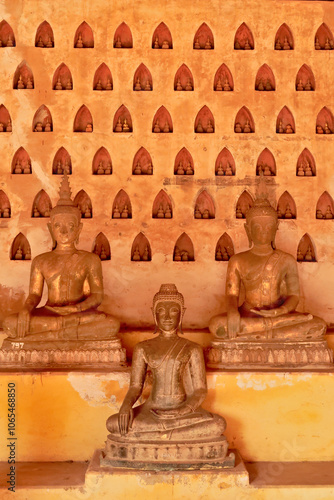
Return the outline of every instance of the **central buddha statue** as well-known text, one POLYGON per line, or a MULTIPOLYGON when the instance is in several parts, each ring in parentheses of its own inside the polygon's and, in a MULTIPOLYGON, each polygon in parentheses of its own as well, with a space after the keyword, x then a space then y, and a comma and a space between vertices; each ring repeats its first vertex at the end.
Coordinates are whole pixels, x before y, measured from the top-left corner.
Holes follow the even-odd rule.
POLYGON ((141 342, 135 346, 132 362, 130 386, 118 414, 112 415, 107 421, 107 428, 110 433, 107 440, 106 448, 101 457, 101 465, 115 465, 129 467, 147 468, 160 469, 164 467, 177 469, 182 463, 184 468, 200 468, 200 464, 214 464, 219 467, 234 466, 234 456, 227 457, 228 443, 223 433, 226 426, 225 419, 200 407, 207 394, 206 376, 203 352, 200 346, 178 335, 185 309, 183 296, 177 290, 175 285, 165 283, 154 297, 152 309, 158 336, 152 339, 141 342), (147 400, 138 406, 134 406, 142 394, 146 374, 150 370, 153 380, 151 391, 147 400))
MULTIPOLYGON (((214 337, 209 355, 209 366, 218 368, 222 363, 222 356, 228 355, 224 350, 229 349, 229 344, 233 346, 235 352, 229 351, 236 362, 252 361, 251 348, 258 349, 253 353, 263 365, 267 361, 275 363, 273 359, 274 354, 281 357, 282 365, 290 357, 290 362, 304 364, 312 361, 312 347, 315 361, 332 362, 332 352, 321 344, 313 344, 307 354, 306 346, 293 346, 293 342, 324 340, 326 329, 325 321, 313 315, 295 312, 300 296, 297 262, 293 256, 276 248, 275 238, 278 227, 277 211, 271 206, 265 190, 257 196, 252 207, 247 210, 245 228, 249 241, 250 249, 232 256, 228 264, 226 280, 227 313, 212 317, 209 328, 214 337), (277 342, 276 354, 262 351, 258 346, 277 342), (284 353, 284 342, 293 351, 284 353), (240 352, 236 347, 235 342, 239 342, 240 352), (241 350, 244 349, 244 358, 241 350)), ((231 359, 226 363, 234 363, 231 359)))
MULTIPOLYGON (((101 262, 97 254, 77 249, 75 245, 82 229, 81 212, 71 199, 71 191, 66 174, 62 180, 59 193, 60 197, 55 207, 51 210, 49 228, 53 241, 53 250, 34 257, 31 269, 29 294, 21 310, 5 318, 3 328, 8 337, 4 342, 3 349, 17 344, 32 349, 69 349, 71 345, 75 349, 92 341, 91 348, 102 346, 106 349, 112 345, 116 348, 120 348, 120 342, 117 336, 120 325, 119 321, 111 315, 97 310, 103 299, 103 283, 101 262), (44 282, 47 286, 48 298, 44 306, 38 307, 42 298, 44 282), (94 341, 109 341, 102 344, 94 344, 94 341)), ((120 351, 121 358, 126 355, 120 351)))

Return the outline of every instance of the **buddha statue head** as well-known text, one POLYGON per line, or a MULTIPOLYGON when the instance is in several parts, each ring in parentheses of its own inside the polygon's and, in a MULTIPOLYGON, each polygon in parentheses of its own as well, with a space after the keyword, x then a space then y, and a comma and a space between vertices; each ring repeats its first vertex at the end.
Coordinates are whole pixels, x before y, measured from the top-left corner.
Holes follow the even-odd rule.
POLYGON ((175 333, 179 330, 182 334, 182 321, 185 310, 184 303, 184 296, 179 292, 174 284, 162 284, 158 293, 154 294, 152 311, 156 327, 154 332, 175 333))
POLYGON ((81 217, 81 213, 78 207, 76 206, 71 198, 71 191, 68 179, 67 174, 65 173, 61 182, 59 193, 59 199, 55 207, 50 211, 50 222, 48 223, 48 227, 51 234, 53 244, 51 248, 55 249, 57 245, 57 242, 64 244, 69 244, 74 242, 78 243, 79 235, 82 229, 81 217))
POLYGON ((275 238, 279 223, 277 211, 271 206, 266 193, 262 193, 256 197, 253 205, 246 211, 246 222, 244 226, 248 237, 250 248, 254 244, 262 245, 267 243, 271 243, 272 248, 275 249, 275 238))

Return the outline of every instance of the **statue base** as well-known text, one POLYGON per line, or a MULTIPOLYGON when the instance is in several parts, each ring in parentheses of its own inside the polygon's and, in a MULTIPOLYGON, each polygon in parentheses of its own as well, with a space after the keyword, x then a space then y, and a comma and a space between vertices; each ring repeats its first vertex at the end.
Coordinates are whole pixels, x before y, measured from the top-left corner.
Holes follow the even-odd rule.
POLYGON ((150 470, 192 470, 233 468, 235 465, 235 454, 231 451, 228 455, 228 443, 225 436, 221 436, 215 439, 209 440, 199 440, 178 442, 174 441, 165 441, 162 439, 158 441, 131 441, 113 436, 109 435, 107 439, 105 450, 100 453, 100 466, 131 469, 150 470))
POLYGON ((0 369, 8 369, 23 370, 27 369, 68 370, 82 369, 83 367, 93 369, 104 369, 113 370, 127 366, 126 359, 126 351, 122 346, 119 338, 108 340, 63 340, 47 341, 43 342, 39 341, 30 341, 25 339, 12 339, 8 338, 3 341, 2 347, 0 350, 0 369))
POLYGON ((256 368, 269 369, 285 368, 294 369, 298 369, 333 368, 333 352, 328 346, 325 340, 294 341, 288 340, 282 341, 274 340, 258 341, 260 340, 249 341, 233 339, 226 341, 213 341, 206 352, 207 367, 218 370, 223 369, 252 369, 256 368))

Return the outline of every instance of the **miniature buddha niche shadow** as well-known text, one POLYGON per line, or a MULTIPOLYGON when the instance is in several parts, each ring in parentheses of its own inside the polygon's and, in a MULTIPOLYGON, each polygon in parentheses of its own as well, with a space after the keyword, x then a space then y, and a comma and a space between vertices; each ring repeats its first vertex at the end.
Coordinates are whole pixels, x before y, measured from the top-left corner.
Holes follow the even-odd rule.
POLYGON ((115 465, 130 468, 159 469, 200 468, 210 464, 214 467, 234 467, 234 453, 227 456, 228 444, 223 433, 227 425, 224 418, 204 410, 201 405, 207 395, 206 375, 202 347, 178 335, 185 309, 183 296, 173 284, 163 284, 154 297, 152 310, 158 334, 155 338, 141 342, 135 346, 132 362, 130 386, 119 412, 108 418, 107 427, 110 433, 108 437, 106 447, 101 456, 101 466, 115 465), (151 371, 153 379, 152 389, 148 398, 143 404, 133 407, 142 394, 146 372, 151 371))
MULTIPOLYGON (((22 341, 25 349, 47 350, 55 348, 66 351, 83 347, 94 349, 101 347, 108 350, 111 346, 118 350, 119 362, 125 356, 117 335, 120 324, 118 320, 109 314, 97 310, 103 299, 103 282, 101 262, 98 256, 93 253, 77 249, 75 245, 78 241, 82 229, 81 212, 71 199, 71 192, 67 175, 64 175, 61 183, 57 205, 51 211, 48 225, 53 241, 53 250, 36 256, 32 263, 30 278, 29 294, 21 310, 17 313, 6 317, 3 323, 3 327, 9 338, 4 341, 3 349, 11 344, 10 340, 22 341), (37 307, 41 301, 44 283, 47 285, 48 297, 46 304, 41 307, 37 307)), ((48 362, 52 364, 56 360, 48 357, 48 362)), ((85 361, 81 354, 80 360, 85 361)))
POLYGON ((267 194, 263 186, 264 181, 261 177, 259 192, 253 206, 247 210, 245 228, 249 242, 250 250, 236 254, 229 259, 226 280, 227 313, 212 317, 208 328, 215 337, 208 352, 209 366, 218 368, 224 365, 253 364, 274 365, 281 364, 302 365, 332 362, 333 357, 324 340, 327 325, 322 319, 309 314, 300 313, 295 311, 298 304, 300 295, 297 263, 293 256, 276 248, 275 238, 278 227, 278 214, 267 198, 267 194), (244 295, 244 302, 240 305, 242 291, 244 295))

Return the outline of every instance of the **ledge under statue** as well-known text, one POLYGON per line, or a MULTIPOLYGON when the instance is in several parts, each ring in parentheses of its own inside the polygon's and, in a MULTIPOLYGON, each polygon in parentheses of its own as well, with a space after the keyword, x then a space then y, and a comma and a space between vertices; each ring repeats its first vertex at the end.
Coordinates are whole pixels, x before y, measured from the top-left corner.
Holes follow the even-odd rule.
POLYGON ((53 242, 53 250, 39 255, 33 260, 31 269, 29 295, 20 311, 5 318, 3 327, 8 336, 4 341, 0 354, 0 364, 4 366, 40 367, 89 366, 119 366, 125 364, 126 356, 117 335, 120 325, 118 320, 109 314, 96 310, 103 300, 103 283, 101 262, 98 256, 93 253, 77 249, 75 244, 78 240, 82 227, 80 210, 73 204, 67 174, 62 180, 59 192, 60 196, 56 206, 51 210, 49 228, 53 242), (48 286, 48 298, 44 307, 37 307, 42 298, 44 283, 48 286))
POLYGON ((158 334, 155 338, 141 342, 135 346, 132 362, 130 386, 118 414, 111 415, 107 421, 108 436, 105 449, 100 453, 100 467, 118 467, 159 470, 176 470, 210 468, 234 468, 235 458, 234 452, 228 453, 228 443, 223 433, 226 427, 225 419, 200 407, 207 395, 206 374, 203 352, 200 346, 178 335, 185 309, 183 295, 178 292, 175 285, 165 283, 154 297, 152 310, 158 334), (147 400, 138 406, 133 407, 142 394, 146 375, 150 370, 153 380, 150 394, 147 400))
POLYGON ((249 241, 250 250, 236 254, 229 259, 226 280, 227 313, 213 317, 208 327, 215 338, 207 352, 208 367, 216 369, 242 367, 303 367, 312 366, 327 367, 333 363, 333 354, 324 339, 326 328, 325 321, 310 314, 299 313, 295 311, 299 301, 299 283, 297 263, 293 256, 275 248, 275 238, 278 227, 277 211, 270 204, 261 178, 257 197, 252 207, 247 210, 245 228, 249 241), (240 306, 241 296, 244 300, 240 306))

